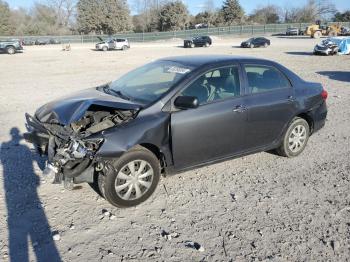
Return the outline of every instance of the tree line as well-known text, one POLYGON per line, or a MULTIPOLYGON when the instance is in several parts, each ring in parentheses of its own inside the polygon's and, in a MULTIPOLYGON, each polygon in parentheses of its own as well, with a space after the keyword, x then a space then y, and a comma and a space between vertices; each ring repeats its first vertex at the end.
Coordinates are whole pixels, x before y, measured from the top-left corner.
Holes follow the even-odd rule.
POLYGON ((213 0, 203 1, 202 11, 195 15, 191 15, 186 5, 180 0, 133 0, 129 6, 127 0, 48 0, 34 3, 33 7, 29 9, 19 8, 11 9, 6 1, 0 0, 0 35, 56 35, 77 33, 84 34, 113 34, 119 32, 132 32, 176 31, 201 26, 223 26, 249 24, 263 24, 284 22, 288 23, 297 22, 314 22, 319 19, 333 21, 350 21, 350 10, 341 13, 337 11, 331 0, 308 0, 304 6, 298 7, 282 7, 270 4, 259 6, 247 15, 238 0, 224 0, 220 8, 215 8, 213 0), (137 14, 131 15, 130 6, 137 14))

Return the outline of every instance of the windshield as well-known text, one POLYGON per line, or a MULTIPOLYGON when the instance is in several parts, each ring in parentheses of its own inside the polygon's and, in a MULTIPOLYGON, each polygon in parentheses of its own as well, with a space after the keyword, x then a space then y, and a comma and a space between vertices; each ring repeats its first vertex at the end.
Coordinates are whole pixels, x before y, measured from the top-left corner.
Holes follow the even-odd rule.
POLYGON ((188 73, 192 70, 192 68, 172 61, 157 61, 145 65, 126 74, 117 80, 113 81, 109 86, 115 95, 132 100, 136 100, 146 104, 152 103, 157 100, 188 73))

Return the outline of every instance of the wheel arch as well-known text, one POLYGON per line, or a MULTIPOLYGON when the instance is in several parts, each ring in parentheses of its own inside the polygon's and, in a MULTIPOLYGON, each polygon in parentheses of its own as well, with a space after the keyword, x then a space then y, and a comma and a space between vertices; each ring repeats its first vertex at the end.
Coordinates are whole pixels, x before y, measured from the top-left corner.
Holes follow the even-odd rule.
POLYGON ((138 145, 140 146, 147 149, 153 153, 158 159, 160 163, 162 169, 162 173, 164 168, 167 164, 166 163, 166 159, 165 154, 161 151, 159 147, 153 144, 149 143, 142 143, 138 145))
POLYGON ((306 112, 305 112, 298 114, 296 117, 302 118, 303 119, 308 123, 309 127, 310 134, 314 133, 313 132, 314 126, 314 121, 312 117, 306 112))

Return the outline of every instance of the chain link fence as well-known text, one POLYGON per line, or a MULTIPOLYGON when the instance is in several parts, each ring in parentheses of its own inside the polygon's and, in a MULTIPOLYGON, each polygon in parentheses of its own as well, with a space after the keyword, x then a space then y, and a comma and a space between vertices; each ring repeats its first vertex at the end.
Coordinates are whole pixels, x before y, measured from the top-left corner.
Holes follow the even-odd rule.
MULTIPOLYGON (((98 37, 105 39, 110 37, 117 38, 127 38, 131 42, 141 42, 163 40, 175 38, 185 39, 200 35, 218 36, 233 35, 256 35, 285 33, 288 27, 295 27, 304 31, 305 29, 310 23, 287 23, 285 24, 276 24, 254 25, 228 26, 226 27, 212 27, 197 29, 179 31, 159 32, 135 33, 132 32, 128 33, 120 33, 112 36, 104 35, 61 35, 39 36, 22 36, 0 37, 0 40, 13 39, 22 39, 35 41, 37 39, 54 39, 58 40, 62 43, 95 43, 100 41, 98 37)), ((350 22, 341 22, 342 26, 350 27, 350 22)))

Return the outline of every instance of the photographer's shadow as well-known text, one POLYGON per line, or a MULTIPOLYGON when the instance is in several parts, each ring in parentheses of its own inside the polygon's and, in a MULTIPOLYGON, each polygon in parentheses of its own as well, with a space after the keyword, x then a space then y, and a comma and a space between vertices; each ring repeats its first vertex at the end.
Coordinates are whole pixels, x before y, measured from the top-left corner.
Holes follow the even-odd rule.
POLYGON ((42 170, 44 162, 26 146, 20 143, 21 137, 18 128, 12 128, 10 132, 11 136, 11 140, 1 144, 0 153, 1 162, 3 167, 3 175, 5 196, 8 215, 7 219, 9 234, 9 257, 11 261, 29 261, 29 240, 31 240, 33 250, 36 256, 36 261, 61 261, 58 251, 52 238, 51 230, 37 192, 37 188, 40 183, 39 177, 35 174, 33 166, 35 160, 42 170))

